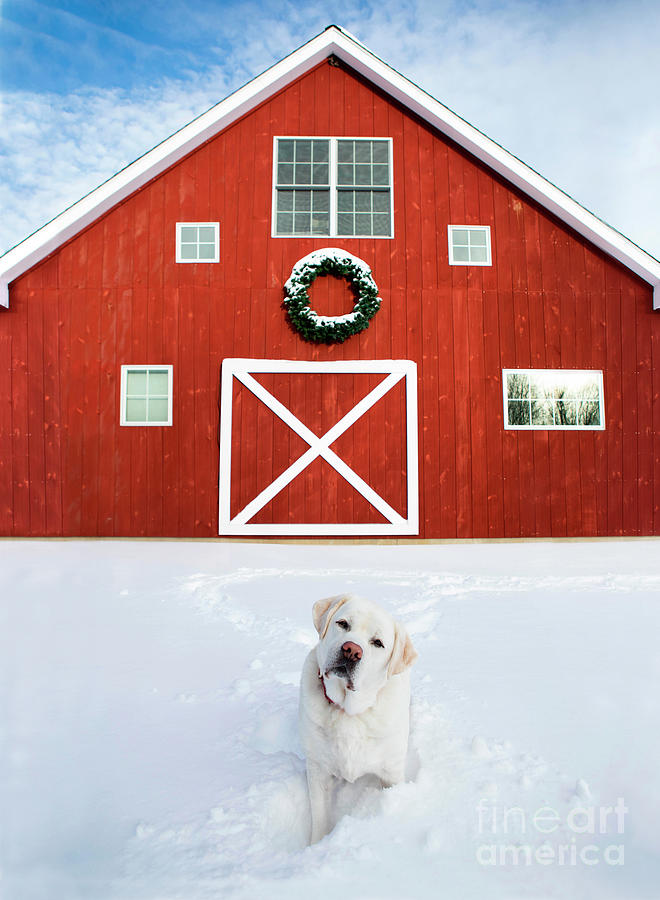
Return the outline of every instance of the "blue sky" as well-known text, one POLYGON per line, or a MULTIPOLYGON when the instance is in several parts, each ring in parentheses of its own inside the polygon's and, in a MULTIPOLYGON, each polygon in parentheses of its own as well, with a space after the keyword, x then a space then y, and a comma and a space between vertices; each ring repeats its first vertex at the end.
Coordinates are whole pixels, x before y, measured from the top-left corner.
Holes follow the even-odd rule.
POLYGON ((9 248, 111 175, 332 22, 349 29, 374 52, 651 253, 660 257, 660 53, 660 5, 655 0, 546 2, 523 0, 412 0, 404 5, 394 0, 239 2, 155 0, 141 4, 124 0, 2 0, 0 30, 0 71, 3 113, 0 134, 0 252, 9 248))

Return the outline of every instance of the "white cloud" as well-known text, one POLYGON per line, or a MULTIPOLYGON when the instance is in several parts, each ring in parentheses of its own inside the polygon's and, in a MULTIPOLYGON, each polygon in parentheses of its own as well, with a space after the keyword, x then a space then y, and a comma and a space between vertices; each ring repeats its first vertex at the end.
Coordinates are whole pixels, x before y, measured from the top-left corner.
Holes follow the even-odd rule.
POLYGON ((223 11, 222 28, 209 27, 231 51, 216 48, 218 64, 130 92, 88 89, 66 96, 9 92, 4 99, 2 153, 6 175, 0 182, 0 246, 6 249, 247 80, 334 21, 350 30, 378 55, 654 255, 660 256, 660 232, 656 211, 660 206, 660 57, 656 50, 660 33, 660 6, 646 2, 574 3, 486 2, 461 4, 447 0, 419 0, 407 5, 371 0, 358 4, 343 1, 328 8, 317 3, 246 6, 223 11))

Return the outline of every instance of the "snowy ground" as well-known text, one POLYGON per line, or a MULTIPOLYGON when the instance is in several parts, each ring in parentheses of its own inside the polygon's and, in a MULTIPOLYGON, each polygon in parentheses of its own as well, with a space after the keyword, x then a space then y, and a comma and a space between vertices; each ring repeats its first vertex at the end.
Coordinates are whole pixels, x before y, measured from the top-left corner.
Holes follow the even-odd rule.
POLYGON ((357 900, 579 898, 660 898, 660 774, 660 542, 645 541, 407 546, 327 546, 185 542, 0 542, 0 896, 5 900, 160 900, 335 898, 346 894, 357 900), (381 793, 364 784, 342 798, 345 815, 333 833, 313 848, 304 847, 308 818, 304 771, 296 731, 297 684, 303 659, 316 637, 310 620, 313 600, 349 590, 377 600, 406 622, 420 655, 414 669, 410 782, 381 793))

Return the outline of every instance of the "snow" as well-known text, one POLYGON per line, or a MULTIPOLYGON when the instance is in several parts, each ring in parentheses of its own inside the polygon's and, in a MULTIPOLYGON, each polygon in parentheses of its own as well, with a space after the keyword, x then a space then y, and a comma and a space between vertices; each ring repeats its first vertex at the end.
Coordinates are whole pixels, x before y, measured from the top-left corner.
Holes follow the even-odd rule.
POLYGON ((0 896, 9 900, 203 900, 207 898, 333 898, 344 893, 360 900, 571 898, 657 898, 660 891, 658 748, 660 744, 660 569, 657 539, 629 541, 370 545, 138 541, 0 541, 0 896), (297 684, 303 660, 315 640, 310 608, 316 599, 349 590, 377 601, 406 622, 420 656, 413 670, 412 730, 407 783, 380 792, 368 779, 343 790, 336 801, 340 820, 335 830, 316 846, 305 846, 308 818, 304 767, 297 736, 297 684))
POLYGON ((331 260, 341 265, 350 265, 359 271, 360 275, 367 279, 372 280, 372 271, 369 265, 362 259, 341 248, 326 247, 315 250, 298 260, 293 267, 289 281, 285 284, 285 288, 289 290, 296 286, 296 282, 301 276, 309 274, 309 268, 314 269, 325 261, 331 260))

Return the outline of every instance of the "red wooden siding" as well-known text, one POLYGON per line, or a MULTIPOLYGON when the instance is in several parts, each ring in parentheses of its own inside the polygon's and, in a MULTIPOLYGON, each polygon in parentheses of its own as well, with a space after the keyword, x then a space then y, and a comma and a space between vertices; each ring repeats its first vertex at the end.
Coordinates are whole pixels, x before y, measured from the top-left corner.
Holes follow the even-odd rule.
MULTIPOLYGON (((9 310, 0 310, 0 533, 7 535, 135 535, 211 537, 217 534, 219 388, 222 359, 229 357, 329 360, 382 358, 415 360, 419 376, 420 538, 660 534, 660 316, 652 311, 651 288, 354 74, 324 62, 134 194, 12 285, 9 310), (273 135, 391 136, 394 156, 394 239, 271 239, 273 135), (307 344, 290 328, 282 308, 283 286, 294 263, 312 249, 338 245, 370 263, 384 303, 368 330, 339 346, 307 344), (607 430, 600 432, 504 431, 500 370, 514 367, 603 369, 607 430), (120 366, 134 363, 174 366, 174 425, 166 428, 119 427, 120 366), (174 244, 176 221, 219 221, 220 264, 176 264, 174 244), (448 266, 447 224, 489 224, 493 246, 493 267, 448 266)), ((259 514, 263 521, 378 520, 378 514, 327 465, 318 459, 304 476, 259 514)), ((251 440, 252 461, 245 452, 232 498, 236 505, 295 457, 303 442, 266 413, 247 391, 238 389, 234 447, 251 440)), ((389 459, 395 453, 403 414, 393 395, 386 412, 375 409, 337 443, 355 469, 400 510, 405 459, 384 467, 372 437, 387 428, 389 459)), ((321 429, 337 408, 353 404, 357 385, 338 378, 327 392, 310 389, 299 398, 301 418, 321 429)), ((321 313, 343 313, 351 302, 345 283, 324 279, 313 287, 313 301, 321 313)))

